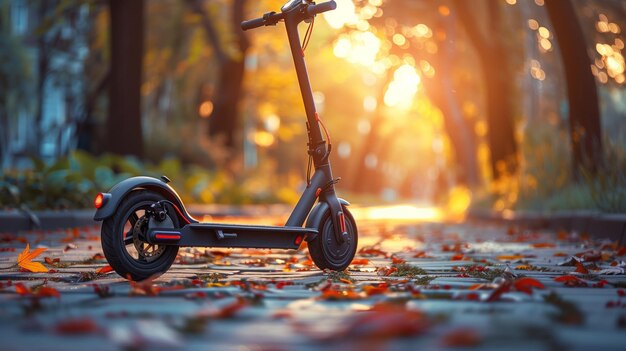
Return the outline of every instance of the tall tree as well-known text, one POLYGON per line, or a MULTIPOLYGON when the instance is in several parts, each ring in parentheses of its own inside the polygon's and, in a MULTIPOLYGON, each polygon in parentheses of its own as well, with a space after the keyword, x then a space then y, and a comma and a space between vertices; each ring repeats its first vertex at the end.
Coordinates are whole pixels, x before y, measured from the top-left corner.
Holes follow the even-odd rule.
MULTIPOLYGON (((490 37, 481 32, 480 24, 477 18, 473 16, 469 1, 463 0, 455 0, 454 3, 457 10, 457 16, 466 32, 471 43, 477 51, 485 86, 488 133, 487 138, 491 156, 491 167, 494 179, 500 178, 502 171, 514 172, 517 167, 517 148, 514 133, 512 74, 509 64, 507 51, 503 41, 498 35, 502 32, 502 21, 499 2, 493 1, 483 1, 487 8, 488 19, 487 24, 490 37)), ((472 2, 471 7, 475 6, 475 2, 472 2)))
POLYGON ((236 137, 240 119, 239 114, 240 108, 239 103, 242 91, 242 86, 244 71, 244 64, 246 53, 250 45, 248 38, 240 28, 240 24, 244 19, 244 7, 247 0, 233 0, 231 10, 231 17, 228 22, 229 28, 234 35, 233 42, 235 53, 231 53, 223 47, 214 22, 205 11, 202 0, 188 0, 188 4, 192 7, 193 11, 201 16, 201 23, 209 40, 212 45, 219 65, 218 78, 214 91, 213 102, 214 108, 209 122, 209 134, 211 138, 221 140, 228 149, 233 150, 237 148, 236 137))
POLYGON ((583 32, 571 1, 567 0, 549 0, 545 2, 546 9, 553 27, 564 67, 569 105, 568 107, 573 173, 577 177, 581 169, 594 173, 602 166, 602 143, 599 104, 595 79, 589 67, 591 63, 587 50, 583 32))
POLYGON ((109 114, 106 125, 106 143, 105 150, 117 154, 143 156, 143 144, 141 114, 141 95, 142 69, 144 46, 144 0, 109 0, 110 12, 110 27, 111 63, 109 81, 109 114))

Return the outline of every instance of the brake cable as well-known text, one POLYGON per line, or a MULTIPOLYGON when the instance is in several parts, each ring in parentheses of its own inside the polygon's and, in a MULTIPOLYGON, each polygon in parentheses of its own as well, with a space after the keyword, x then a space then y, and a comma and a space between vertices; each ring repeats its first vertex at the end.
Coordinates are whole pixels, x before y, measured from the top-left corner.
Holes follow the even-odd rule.
POLYGON ((303 56, 304 56, 304 53, 309 43, 312 33, 315 17, 312 17, 311 21, 309 25, 306 30, 302 45, 301 44, 302 48, 301 48, 303 56))

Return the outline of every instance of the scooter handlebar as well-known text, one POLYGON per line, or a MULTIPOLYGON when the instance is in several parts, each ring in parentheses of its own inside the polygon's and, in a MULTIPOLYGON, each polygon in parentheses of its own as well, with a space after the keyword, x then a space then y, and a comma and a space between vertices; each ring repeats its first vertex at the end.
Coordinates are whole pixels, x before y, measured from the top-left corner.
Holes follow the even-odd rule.
POLYGON ((263 18, 255 18, 257 19, 246 20, 242 22, 241 23, 241 27, 244 31, 260 27, 265 25, 265 19, 263 18))
POLYGON ((248 20, 241 22, 241 27, 244 31, 264 26, 276 25, 277 22, 283 19, 283 15, 275 12, 268 12, 263 15, 263 17, 254 19, 248 20))
POLYGON ((336 9, 336 2, 333 0, 322 3, 313 5, 309 5, 306 10, 308 15, 313 16, 318 14, 336 9))

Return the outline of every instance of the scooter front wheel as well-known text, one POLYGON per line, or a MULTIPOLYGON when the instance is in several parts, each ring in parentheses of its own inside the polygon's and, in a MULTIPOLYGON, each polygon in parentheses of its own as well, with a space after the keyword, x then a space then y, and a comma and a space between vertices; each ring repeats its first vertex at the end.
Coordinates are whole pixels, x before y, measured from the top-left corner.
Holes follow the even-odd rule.
POLYGON ((312 259, 318 268, 323 269, 329 269, 337 271, 343 271, 350 265, 355 255, 358 242, 358 232, 355 220, 347 208, 342 206, 348 237, 347 241, 339 242, 336 237, 332 220, 330 215, 330 211, 326 211, 321 220, 316 238, 308 243, 309 252, 312 259))
MULTIPOLYGON (((150 218, 149 213, 151 205, 165 199, 161 194, 145 190, 137 190, 130 193, 126 198, 122 200, 115 214, 103 221, 101 232, 101 241, 104 254, 108 262, 115 271, 123 277, 138 281, 164 273, 168 270, 176 258, 178 251, 178 246, 149 244, 145 238, 148 230, 150 218)), ((174 215, 170 215, 174 211, 166 204, 168 211, 164 224, 173 228, 179 228, 178 218, 174 215)))

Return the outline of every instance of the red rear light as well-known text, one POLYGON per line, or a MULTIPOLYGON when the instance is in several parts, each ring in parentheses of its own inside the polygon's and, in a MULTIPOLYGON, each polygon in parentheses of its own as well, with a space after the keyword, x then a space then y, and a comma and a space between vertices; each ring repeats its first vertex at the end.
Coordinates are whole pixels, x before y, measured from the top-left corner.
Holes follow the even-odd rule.
POLYGON ((97 194, 94 200, 94 206, 96 209, 100 209, 104 204, 105 200, 104 194, 102 193, 98 193, 100 194, 97 194))
POLYGON ((295 245, 299 245, 301 244, 303 240, 303 236, 299 235, 298 235, 295 240, 295 242, 294 240, 295 245))

